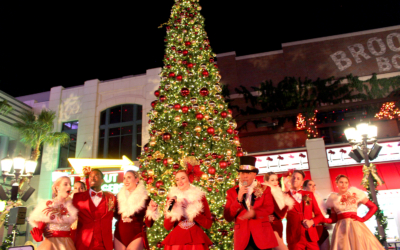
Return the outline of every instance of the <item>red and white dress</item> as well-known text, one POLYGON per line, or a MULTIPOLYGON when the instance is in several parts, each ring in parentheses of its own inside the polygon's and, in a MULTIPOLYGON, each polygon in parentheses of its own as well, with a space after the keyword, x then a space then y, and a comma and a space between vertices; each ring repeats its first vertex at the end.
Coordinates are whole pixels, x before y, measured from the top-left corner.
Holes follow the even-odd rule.
POLYGON ((43 240, 43 232, 45 229, 53 231, 51 238, 45 238, 44 240, 37 249, 50 250, 74 250, 75 248, 74 243, 70 237, 71 225, 78 219, 78 210, 73 206, 71 198, 67 198, 65 202, 61 202, 56 199, 44 201, 40 202, 30 215, 28 220, 33 229, 31 233, 35 240, 35 241, 39 242, 43 240))
POLYGON ((164 226, 167 230, 173 229, 167 236, 162 243, 165 246, 163 250, 202 250, 209 249, 209 246, 213 244, 201 227, 208 229, 212 227, 212 222, 210 210, 206 198, 205 193, 198 187, 191 185, 188 190, 182 191, 176 187, 172 187, 169 192, 167 199, 177 196, 177 201, 171 212, 165 211, 164 226), (188 203, 187 207, 183 209, 182 204, 185 198, 188 203))
POLYGON ((148 250, 148 246, 146 232, 146 227, 151 227, 156 220, 160 217, 158 210, 152 212, 149 208, 149 204, 151 200, 145 187, 141 180, 134 191, 130 193, 123 186, 117 196, 117 209, 115 215, 116 220, 114 237, 126 247, 133 241, 138 238, 142 237, 144 247, 148 250))
POLYGON ((287 194, 282 191, 280 187, 272 186, 266 183, 262 184, 271 187, 271 192, 273 197, 274 207, 274 214, 273 212, 274 219, 271 225, 272 225, 273 231, 276 231, 280 237, 281 239, 283 236, 283 228, 282 219, 285 218, 287 211, 292 209, 294 205, 294 200, 287 194))
POLYGON ((331 250, 346 250, 350 249, 355 250, 383 250, 384 248, 363 222, 358 221, 351 218, 352 215, 357 215, 357 209, 363 199, 368 198, 363 191, 351 186, 345 194, 341 195, 337 193, 331 193, 326 203, 326 208, 332 208, 337 215, 337 222, 332 233, 331 250))

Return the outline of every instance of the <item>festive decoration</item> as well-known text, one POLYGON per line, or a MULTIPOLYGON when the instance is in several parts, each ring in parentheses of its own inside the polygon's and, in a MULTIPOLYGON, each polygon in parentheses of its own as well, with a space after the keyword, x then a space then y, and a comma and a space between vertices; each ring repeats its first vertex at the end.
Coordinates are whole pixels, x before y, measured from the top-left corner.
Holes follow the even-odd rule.
POLYGON ((380 119, 386 118, 391 119, 393 119, 397 117, 400 117, 400 111, 399 109, 395 107, 395 103, 393 102, 387 102, 383 104, 380 110, 375 116, 376 117, 380 119))
MULTIPOLYGON (((237 155, 243 154, 236 129, 237 123, 232 118, 232 113, 222 97, 221 79, 207 35, 204 29, 204 19, 199 11, 201 8, 197 0, 177 0, 172 8, 170 19, 167 24, 166 46, 164 60, 164 66, 160 75, 161 77, 158 100, 152 103, 152 109, 148 113, 150 124, 150 141, 147 149, 139 158, 142 172, 147 183, 151 183, 151 198, 159 204, 161 210, 165 205, 165 197, 169 189, 175 185, 175 173, 179 170, 188 170, 189 178, 195 180, 192 184, 202 187, 207 193, 207 199, 212 213, 218 218, 223 218, 223 211, 226 191, 234 185, 237 174, 236 170, 239 166, 237 155), (149 176, 149 170, 153 170, 153 175, 149 176)), ((214 245, 213 250, 221 249, 233 249, 233 223, 213 223, 211 230, 205 230, 214 245)), ((151 248, 155 247, 164 239, 168 232, 163 227, 162 217, 149 229, 147 234, 151 248)))
MULTIPOLYGON (((21 200, 19 200, 15 202, 10 200, 6 204, 4 211, 0 211, 0 229, 4 223, 5 231, 7 231, 8 226, 9 228, 8 221, 9 217, 9 213, 12 208, 22 206, 22 204, 21 200)), ((1 250, 5 250, 12 246, 13 238, 13 234, 11 234, 4 238, 4 239, 0 248, 1 250)), ((14 227, 13 225, 13 230, 17 230, 16 231, 17 236, 19 232, 16 225, 14 227)))
POLYGON ((296 128, 300 130, 303 129, 307 128, 306 127, 306 122, 305 117, 302 117, 304 116, 300 113, 297 115, 296 128))
POLYGON ((361 184, 363 186, 366 188, 369 185, 368 178, 370 174, 372 175, 374 180, 376 181, 378 186, 384 184, 384 182, 380 177, 378 174, 376 167, 376 165, 372 163, 371 162, 369 166, 363 165, 363 176, 361 184))
POLYGON ((316 116, 317 110, 315 110, 313 114, 314 115, 308 114, 308 116, 306 126, 306 133, 308 138, 314 138, 318 136, 318 133, 316 124, 315 124, 317 119, 316 116))

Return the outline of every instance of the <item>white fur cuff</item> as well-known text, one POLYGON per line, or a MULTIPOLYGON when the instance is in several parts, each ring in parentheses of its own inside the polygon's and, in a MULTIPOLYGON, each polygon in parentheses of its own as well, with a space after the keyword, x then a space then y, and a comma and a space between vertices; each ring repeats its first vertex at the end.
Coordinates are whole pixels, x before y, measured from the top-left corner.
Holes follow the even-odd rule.
POLYGON ((158 210, 158 207, 155 211, 151 211, 150 208, 150 206, 146 211, 146 218, 150 220, 150 219, 154 221, 156 221, 160 218, 160 214, 158 210))

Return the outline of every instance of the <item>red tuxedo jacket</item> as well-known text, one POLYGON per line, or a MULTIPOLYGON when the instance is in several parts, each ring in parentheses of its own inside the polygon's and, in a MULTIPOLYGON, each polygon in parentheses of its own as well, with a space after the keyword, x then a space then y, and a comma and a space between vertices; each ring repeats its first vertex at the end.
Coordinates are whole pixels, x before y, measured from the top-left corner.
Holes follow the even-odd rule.
POLYGON ((254 241, 258 248, 263 249, 272 248, 278 246, 278 243, 275 236, 270 222, 269 221, 269 215, 273 214, 274 210, 274 205, 270 187, 267 187, 264 191, 261 197, 255 199, 253 208, 255 212, 255 218, 247 220, 242 220, 238 218, 244 215, 247 211, 241 203, 239 203, 237 199, 239 186, 235 186, 227 191, 227 202, 224 209, 224 218, 229 222, 235 220, 234 233, 234 250, 244 250, 250 241, 250 232, 254 241))
POLYGON ((90 249, 95 239, 102 239, 104 246, 107 250, 113 250, 112 227, 112 223, 115 207, 117 202, 115 196, 109 192, 103 192, 103 197, 98 207, 95 207, 88 191, 74 194, 73 201, 73 205, 79 210, 78 215, 78 223, 75 240, 75 246, 77 250, 85 250, 90 249), (95 232, 97 235, 94 237, 95 232))
MULTIPOLYGON (((294 244, 300 241, 301 235, 302 230, 306 230, 306 234, 308 234, 309 238, 312 242, 317 242, 319 239, 316 227, 312 227, 307 229, 303 226, 302 221, 305 219, 313 219, 315 226, 324 221, 324 217, 321 212, 319 208, 318 203, 315 198, 312 192, 302 191, 302 202, 298 203, 295 199, 294 208, 290 210, 287 213, 286 239, 289 245, 294 244)), ((288 193, 291 198, 294 199, 290 191, 288 193)))

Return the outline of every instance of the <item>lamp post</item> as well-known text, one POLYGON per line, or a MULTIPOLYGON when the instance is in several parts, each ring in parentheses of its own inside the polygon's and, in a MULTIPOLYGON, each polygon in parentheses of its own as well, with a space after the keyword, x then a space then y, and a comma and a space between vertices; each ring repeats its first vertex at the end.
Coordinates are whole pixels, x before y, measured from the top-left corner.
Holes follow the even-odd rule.
MULTIPOLYGON (((365 165, 369 167, 370 163, 370 158, 371 160, 375 159, 369 155, 368 142, 373 143, 377 143, 377 127, 373 125, 369 125, 366 123, 361 123, 356 126, 358 128, 356 129, 352 127, 345 129, 345 135, 350 144, 354 147, 352 149, 360 147, 363 154, 363 157, 365 161, 365 165)), ((374 180, 371 172, 368 176, 368 181, 370 188, 371 194, 374 202, 378 207, 378 202, 375 187, 374 180)), ((377 223, 378 233, 382 239, 384 239, 383 243, 386 250, 388 249, 385 232, 378 218, 376 216, 377 223)), ((377 153, 373 156, 376 157, 377 153)))

